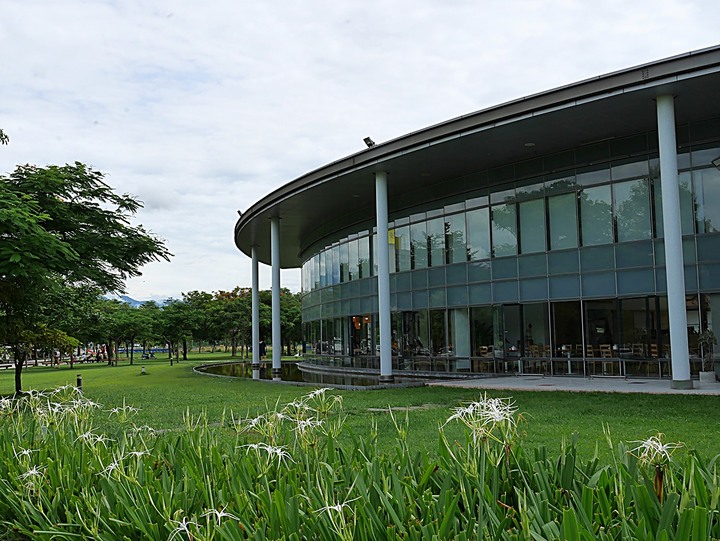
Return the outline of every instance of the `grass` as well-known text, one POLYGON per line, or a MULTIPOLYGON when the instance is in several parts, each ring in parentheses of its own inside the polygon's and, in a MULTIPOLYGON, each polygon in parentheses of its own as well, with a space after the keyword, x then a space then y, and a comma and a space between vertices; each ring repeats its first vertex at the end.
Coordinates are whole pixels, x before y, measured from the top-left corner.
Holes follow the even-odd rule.
MULTIPOLYGON (((579 456, 591 457, 597 448, 602 460, 610 456, 603 429, 606 425, 614 441, 632 441, 643 440, 657 433, 664 433, 669 441, 682 442, 689 448, 708 458, 720 453, 716 436, 720 431, 720 396, 704 396, 589 393, 487 391, 489 396, 503 397, 511 396, 524 420, 520 427, 525 447, 545 446, 551 455, 559 455, 563 440, 568 441, 577 434, 579 456)), ((23 373, 23 389, 49 389, 65 384, 75 384, 77 374, 82 374, 85 396, 110 408, 125 402, 142 410, 134 421, 139 425, 147 424, 157 429, 173 429, 183 426, 183 415, 187 410, 194 414, 205 411, 210 422, 220 422, 223 412, 246 417, 273 408, 276 403, 287 403, 309 392, 308 387, 205 376, 193 373, 192 367, 206 362, 231 360, 228 354, 194 353, 189 359, 171 367, 166 359, 136 361, 134 366, 123 360, 117 368, 101 364, 77 365, 73 368, 33 367, 23 373), (141 366, 146 366, 147 375, 141 375, 141 366)), ((379 449, 392 449, 398 436, 387 408, 396 408, 395 417, 408 420, 408 445, 414 449, 437 453, 437 428, 451 415, 453 408, 477 399, 485 392, 480 389, 432 388, 404 388, 368 391, 332 391, 343 395, 347 432, 362 437, 369 435, 373 424, 377 426, 379 449)), ((12 394, 14 388, 13 371, 0 372, 0 395, 12 394)), ((447 425, 447 438, 461 439, 462 427, 447 425)))

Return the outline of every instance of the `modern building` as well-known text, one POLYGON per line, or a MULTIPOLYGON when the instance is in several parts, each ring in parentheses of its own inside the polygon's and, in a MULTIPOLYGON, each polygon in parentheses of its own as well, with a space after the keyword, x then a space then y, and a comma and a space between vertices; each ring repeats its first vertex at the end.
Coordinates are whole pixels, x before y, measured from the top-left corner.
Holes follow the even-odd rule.
POLYGON ((243 213, 235 227, 235 245, 253 259, 253 288, 257 297, 257 262, 273 266, 273 342, 280 350, 279 268, 301 268, 307 362, 379 369, 384 381, 404 371, 442 371, 485 374, 522 373, 672 377, 674 387, 690 387, 700 367, 697 335, 706 328, 720 330, 720 45, 594 78, 471 113, 368 148, 301 176, 261 199, 243 213))

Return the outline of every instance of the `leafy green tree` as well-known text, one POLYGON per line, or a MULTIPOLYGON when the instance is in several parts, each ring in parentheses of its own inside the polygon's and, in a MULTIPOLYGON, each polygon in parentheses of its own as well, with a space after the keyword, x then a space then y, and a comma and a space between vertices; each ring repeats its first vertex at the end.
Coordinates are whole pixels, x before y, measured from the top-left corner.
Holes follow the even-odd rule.
MULTIPOLYGON (((160 328, 161 334, 168 345, 170 362, 172 366, 172 356, 174 351, 176 361, 179 361, 179 356, 180 344, 184 342, 192 333, 192 319, 188 305, 183 300, 172 299, 162 308, 160 320, 160 328)), ((185 350, 183 360, 187 359, 185 350)))
POLYGON ((0 250, 0 330, 2 341, 12 347, 14 352, 16 393, 21 391, 21 372, 27 357, 27 348, 23 346, 28 333, 33 332, 42 321, 40 313, 47 299, 46 291, 49 285, 59 281, 76 286, 98 288, 101 292, 122 291, 126 278, 139 275, 141 266, 152 261, 169 260, 170 255, 162 241, 140 226, 132 226, 129 219, 141 208, 141 202, 128 195, 117 195, 104 181, 104 175, 76 161, 73 165, 40 167, 29 165, 19 166, 9 176, 0 176, 0 235, 3 239, 0 250))
POLYGON ((291 345, 302 341, 302 310, 300 294, 293 294, 290 290, 283 288, 280 295, 281 315, 281 332, 283 337, 287 355, 292 355, 291 345))
POLYGON ((213 295, 209 293, 197 291, 193 291, 181 294, 186 307, 187 315, 188 319, 186 324, 193 338, 199 341, 198 352, 200 352, 203 343, 206 342, 212 343, 214 351, 214 345, 218 337, 218 333, 215 327, 212 315, 212 307, 214 300, 213 295))

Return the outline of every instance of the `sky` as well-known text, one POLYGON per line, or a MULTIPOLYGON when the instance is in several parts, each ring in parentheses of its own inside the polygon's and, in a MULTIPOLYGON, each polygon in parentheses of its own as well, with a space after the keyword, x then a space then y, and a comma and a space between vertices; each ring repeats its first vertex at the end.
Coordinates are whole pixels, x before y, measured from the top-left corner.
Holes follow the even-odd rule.
MULTIPOLYGON (((174 256, 170 262, 150 263, 141 269, 142 276, 127 280, 127 294, 138 300, 163 299, 196 290, 210 292, 251 286, 251 263, 234 245, 233 228, 239 214, 267 194, 307 172, 363 149, 366 135, 378 143, 471 112, 570 83, 720 43, 718 0, 607 0, 592 2, 585 0, 363 0, 246 1, 237 0, 0 0, 0 126, 10 138, 10 145, 0 147, 0 174, 9 174, 18 164, 59 165, 81 161, 106 174, 106 181, 117 193, 129 193, 145 203, 133 220, 163 239, 174 256)), ((281 285, 299 292, 300 270, 284 270, 281 285)), ((260 265, 260 289, 271 289, 270 268, 260 265)))

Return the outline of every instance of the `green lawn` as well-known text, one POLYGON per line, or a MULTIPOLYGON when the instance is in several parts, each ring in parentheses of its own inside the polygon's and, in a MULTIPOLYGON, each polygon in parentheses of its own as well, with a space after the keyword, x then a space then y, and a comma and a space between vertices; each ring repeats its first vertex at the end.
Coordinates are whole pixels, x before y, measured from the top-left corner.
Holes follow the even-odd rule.
MULTIPOLYGON (((67 366, 56 368, 32 367, 23 374, 23 389, 46 389, 65 384, 75 384, 77 374, 82 374, 84 394, 108 408, 126 403, 141 409, 134 422, 161 430, 181 427, 184 411, 195 413, 205 410, 210 420, 220 422, 222 415, 253 416, 278 402, 284 404, 310 391, 309 387, 206 376, 193 373, 192 367, 205 362, 230 360, 229 354, 193 354, 189 361, 170 366, 167 359, 136 361, 133 367, 123 360, 117 368, 101 364, 76 365, 72 370, 67 366), (141 364, 146 367, 147 375, 141 375, 141 364)), ((602 457, 608 457, 603 427, 607 426, 614 440, 637 441, 659 432, 666 434, 667 441, 680 442, 708 457, 720 453, 717 436, 720 431, 720 397, 708 396, 543 392, 508 392, 487 392, 492 396, 512 397, 525 420, 522 429, 526 446, 546 446, 552 454, 558 453, 563 439, 568 439, 577 434, 581 456, 590 457, 597 446, 602 457)), ((423 387, 365 391, 332 391, 343 396, 347 428, 356 435, 368 434, 374 421, 377 427, 381 448, 392 448, 397 434, 387 408, 396 408, 396 420, 408 420, 408 440, 411 445, 434 452, 438 443, 437 428, 452 414, 452 408, 477 399, 484 391, 477 389, 427 388, 423 387)), ((14 387, 13 370, 0 371, 0 395, 12 394, 14 387)), ((447 426, 448 437, 462 438, 461 426, 447 426)))

